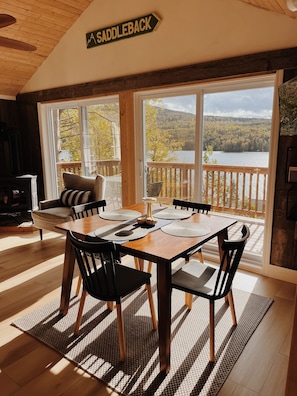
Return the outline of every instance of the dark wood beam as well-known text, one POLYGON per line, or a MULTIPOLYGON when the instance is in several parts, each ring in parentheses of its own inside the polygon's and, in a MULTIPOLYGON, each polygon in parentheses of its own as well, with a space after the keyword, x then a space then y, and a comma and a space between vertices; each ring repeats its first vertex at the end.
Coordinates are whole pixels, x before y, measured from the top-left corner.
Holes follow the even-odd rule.
POLYGON ((183 66, 167 69, 103 80, 94 82, 90 82, 28 93, 18 95, 17 100, 21 102, 34 103, 42 101, 59 100, 91 96, 97 96, 122 92, 131 90, 135 91, 157 87, 161 87, 180 84, 192 83, 201 81, 219 79, 237 76, 273 72, 280 69, 292 69, 297 68, 297 47, 292 48, 283 49, 246 55, 183 66))

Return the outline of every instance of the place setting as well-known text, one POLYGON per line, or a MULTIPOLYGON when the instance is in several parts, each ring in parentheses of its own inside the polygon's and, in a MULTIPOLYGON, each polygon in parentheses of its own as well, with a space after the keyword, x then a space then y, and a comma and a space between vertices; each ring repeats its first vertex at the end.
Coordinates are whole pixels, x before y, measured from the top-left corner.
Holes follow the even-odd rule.
POLYGON ((159 229, 168 234, 173 236, 184 237, 199 237, 207 234, 211 231, 210 228, 200 223, 194 223, 181 221, 191 217, 194 212, 169 206, 157 208, 153 211, 153 205, 157 203, 157 199, 152 197, 145 197, 141 200, 147 205, 147 213, 143 216, 139 211, 127 209, 119 209, 100 213, 100 217, 107 220, 122 221, 122 223, 117 225, 108 225, 95 230, 94 235, 102 239, 122 242, 134 240, 145 237, 150 232, 159 229))
POLYGON ((115 209, 117 210, 107 211, 102 211, 99 216, 103 219, 108 220, 120 221, 131 220, 141 216, 141 214, 139 211, 126 209, 115 209))
POLYGON ((111 240, 116 242, 119 241, 123 242, 124 241, 129 241, 134 240, 145 237, 149 232, 147 228, 142 227, 136 222, 126 222, 117 226, 111 225, 106 226, 98 228, 94 233, 96 237, 106 240, 111 240))
POLYGON ((179 221, 174 221, 169 224, 168 224, 161 228, 162 231, 170 235, 180 237, 198 237, 206 235, 211 232, 210 228, 200 223, 194 223, 179 221))
POLYGON ((175 220, 181 220, 189 218, 193 213, 193 212, 185 210, 180 209, 176 209, 173 207, 166 207, 162 210, 153 215, 158 219, 175 220))

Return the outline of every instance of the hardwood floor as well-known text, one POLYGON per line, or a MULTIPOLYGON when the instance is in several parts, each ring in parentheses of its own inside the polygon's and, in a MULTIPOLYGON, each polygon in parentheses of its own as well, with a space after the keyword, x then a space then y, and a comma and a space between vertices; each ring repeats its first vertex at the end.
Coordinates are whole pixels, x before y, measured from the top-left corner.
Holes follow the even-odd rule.
MULTIPOLYGON (((39 241, 39 232, 6 235, 0 233, 0 249, 1 289, 0 304, 1 308, 0 341, 0 392, 2 396, 39 395, 45 396, 92 395, 97 394, 101 396, 117 394, 72 364, 56 352, 10 325, 13 320, 55 298, 59 297, 65 239, 58 234, 45 232, 43 241, 39 241)), ((218 396, 284 396, 285 390, 290 348, 294 305, 295 285, 249 273, 238 271, 234 286, 261 295, 273 297, 275 301, 244 350, 218 396)))

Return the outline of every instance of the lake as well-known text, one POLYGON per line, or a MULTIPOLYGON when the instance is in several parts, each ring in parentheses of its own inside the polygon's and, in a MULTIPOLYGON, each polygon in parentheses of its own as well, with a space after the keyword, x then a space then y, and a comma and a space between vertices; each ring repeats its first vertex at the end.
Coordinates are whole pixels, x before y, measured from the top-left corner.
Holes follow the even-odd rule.
MULTIPOLYGON (((210 157, 209 157, 211 164, 212 160, 216 160, 217 164, 224 165, 252 166, 259 167, 268 167, 269 156, 269 152, 238 152, 232 153, 220 151, 214 151, 210 157)), ((194 151, 177 151, 178 158, 177 162, 194 163, 194 159, 195 153, 194 151)))

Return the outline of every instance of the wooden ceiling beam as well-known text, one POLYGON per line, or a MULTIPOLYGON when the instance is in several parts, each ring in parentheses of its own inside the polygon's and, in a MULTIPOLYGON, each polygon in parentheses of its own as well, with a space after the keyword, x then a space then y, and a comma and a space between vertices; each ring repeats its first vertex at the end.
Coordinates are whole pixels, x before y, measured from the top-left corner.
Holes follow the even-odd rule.
POLYGON ((283 49, 217 60, 184 66, 138 74, 131 75, 94 82, 88 82, 81 84, 56 88, 18 95, 18 100, 31 103, 42 101, 77 98, 87 96, 99 96, 127 91, 131 90, 135 91, 175 85, 181 84, 185 84, 229 78, 236 76, 243 76, 268 73, 283 69, 297 69, 297 47, 292 48, 283 49))

